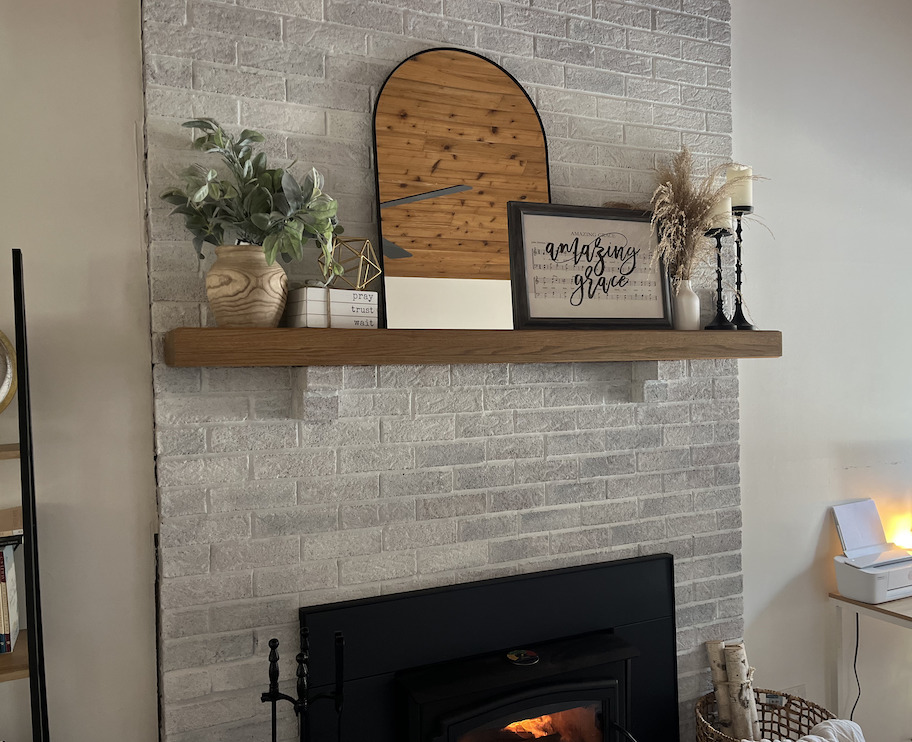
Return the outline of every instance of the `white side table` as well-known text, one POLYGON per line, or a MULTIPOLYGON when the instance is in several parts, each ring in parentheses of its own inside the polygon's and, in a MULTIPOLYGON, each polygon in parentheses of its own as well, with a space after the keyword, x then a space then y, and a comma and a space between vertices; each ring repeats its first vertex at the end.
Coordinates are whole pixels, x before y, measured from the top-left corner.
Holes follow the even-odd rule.
POLYGON ((839 685, 840 669, 839 665, 843 654, 842 637, 842 628, 843 610, 849 610, 855 613, 872 617, 907 628, 912 628, 912 597, 876 604, 869 604, 846 597, 836 593, 829 593, 829 601, 835 608, 835 621, 832 632, 835 642, 835 650, 831 658, 830 674, 831 678, 827 702, 827 707, 841 719, 839 707, 840 690, 839 685))

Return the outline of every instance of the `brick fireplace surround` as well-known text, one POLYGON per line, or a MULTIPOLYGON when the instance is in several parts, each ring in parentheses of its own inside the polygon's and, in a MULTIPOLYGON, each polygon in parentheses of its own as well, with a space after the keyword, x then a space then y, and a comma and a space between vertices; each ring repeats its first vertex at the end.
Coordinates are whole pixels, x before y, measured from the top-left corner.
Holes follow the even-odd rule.
MULTIPOLYGON (((418 50, 449 45, 473 50, 502 65, 525 87, 540 111, 549 145, 552 201, 574 204, 649 201, 656 163, 686 143, 703 166, 727 159, 731 153, 730 8, 727 0, 544 0, 391 0, 387 2, 338 2, 334 0, 144 0, 144 28, 153 334, 156 343, 155 392, 160 519, 160 655, 163 737, 167 742, 228 742, 269 739, 267 709, 258 699, 266 684, 266 641, 273 636, 294 647, 298 607, 659 552, 675 555, 682 740, 692 739, 692 701, 708 689, 702 641, 740 636, 743 628, 737 361, 645 363, 415 366, 173 370, 161 362, 161 335, 170 328, 210 324, 203 293, 203 271, 183 230, 157 197, 193 159, 181 121, 199 115, 264 131, 271 156, 323 171, 348 234, 375 237, 370 108, 380 85, 397 63, 418 50)), ((279 726, 282 740, 294 737, 294 721, 286 711, 279 726)), ((292 677, 290 650, 283 657, 283 677, 292 677)))

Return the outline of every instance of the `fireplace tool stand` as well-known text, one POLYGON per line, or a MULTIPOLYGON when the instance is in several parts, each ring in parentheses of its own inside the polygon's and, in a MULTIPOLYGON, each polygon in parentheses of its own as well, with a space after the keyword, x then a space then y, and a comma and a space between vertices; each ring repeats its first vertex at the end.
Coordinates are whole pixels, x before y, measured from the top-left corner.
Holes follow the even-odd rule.
POLYGON ((342 713, 344 701, 344 635, 340 632, 335 632, 335 684, 333 692, 309 696, 309 629, 302 628, 300 634, 300 651, 296 656, 296 687, 297 699, 279 692, 278 640, 274 638, 269 641, 269 690, 261 694, 261 703, 271 703, 272 729, 272 742, 277 742, 277 705, 279 701, 286 701, 291 703, 299 722, 299 742, 310 742, 309 709, 311 703, 321 700, 333 700, 337 717, 337 733, 339 742, 342 737, 342 713))

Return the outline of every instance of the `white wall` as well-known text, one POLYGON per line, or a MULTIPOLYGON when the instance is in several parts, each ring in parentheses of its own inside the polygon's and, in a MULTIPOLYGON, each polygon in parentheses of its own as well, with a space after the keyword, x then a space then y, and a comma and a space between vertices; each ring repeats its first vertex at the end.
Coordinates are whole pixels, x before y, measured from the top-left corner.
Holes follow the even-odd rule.
MULTIPOLYGON (((142 105, 139 3, 119 0, 0 0, 0 226, 0 329, 13 336, 9 249, 21 247, 25 264, 47 678, 51 736, 57 742, 157 740, 153 550, 154 496, 148 297, 140 172, 142 105)), ((0 738, 10 742, 30 740, 27 680, 0 685, 0 738)), ((2 462, 0 504, 11 504, 19 498, 16 463, 2 462)), ((14 408, 0 416, 0 441, 16 439, 14 408)))
MULTIPOLYGON (((827 509, 833 503, 870 495, 884 498, 885 510, 907 508, 912 479, 912 391, 910 377, 908 287, 912 256, 903 227, 912 205, 910 130, 912 99, 910 92, 912 5, 906 0, 803 0, 733 1, 734 156, 770 180, 755 184, 755 205, 774 237, 755 225, 745 237, 745 297, 759 326, 783 330, 784 355, 781 360, 741 362, 742 454, 746 636, 760 686, 785 689, 803 684, 810 699, 827 702, 828 680, 826 657, 836 637, 827 635, 827 592, 835 588, 831 557, 839 548, 827 509)), ((855 716, 871 741, 909 740, 912 632, 863 619, 859 665, 864 694, 855 716)), ((840 711, 846 715, 855 696, 850 687, 840 700, 840 711)), ((846 626, 847 656, 855 643, 846 626)))

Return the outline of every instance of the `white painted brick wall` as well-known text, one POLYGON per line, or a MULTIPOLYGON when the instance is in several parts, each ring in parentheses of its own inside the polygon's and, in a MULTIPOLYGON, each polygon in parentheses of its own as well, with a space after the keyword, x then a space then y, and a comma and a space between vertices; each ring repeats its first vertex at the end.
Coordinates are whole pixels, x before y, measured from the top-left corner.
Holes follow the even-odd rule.
MULTIPOLYGON (((709 687, 701 642, 743 633, 737 362, 723 361, 617 364, 417 366, 286 369, 169 369, 161 363, 161 334, 173 327, 211 324, 202 279, 213 258, 198 262, 181 224, 156 197, 193 158, 179 122, 200 115, 264 131, 269 156, 323 170, 348 234, 376 237, 370 112, 379 87, 393 67, 415 51, 444 45, 472 49, 501 64, 518 79, 538 106, 549 140, 553 201, 579 204, 646 203, 654 186, 654 168, 687 143, 702 171, 729 158, 731 147, 730 7, 727 0, 530 0, 387 0, 380 2, 321 0, 144 0, 144 32, 158 470, 161 525, 161 658, 164 735, 168 742, 210 742, 268 738, 267 708, 258 701, 266 680, 266 643, 273 635, 283 641, 283 678, 292 679, 297 607, 668 550, 675 555, 682 739, 692 738, 692 702, 709 687)), ((315 256, 292 269, 293 279, 315 275, 315 256)), ((296 738, 290 712, 280 723, 280 740, 296 738)), ((707 274, 701 278, 707 314, 712 315, 707 274)))

